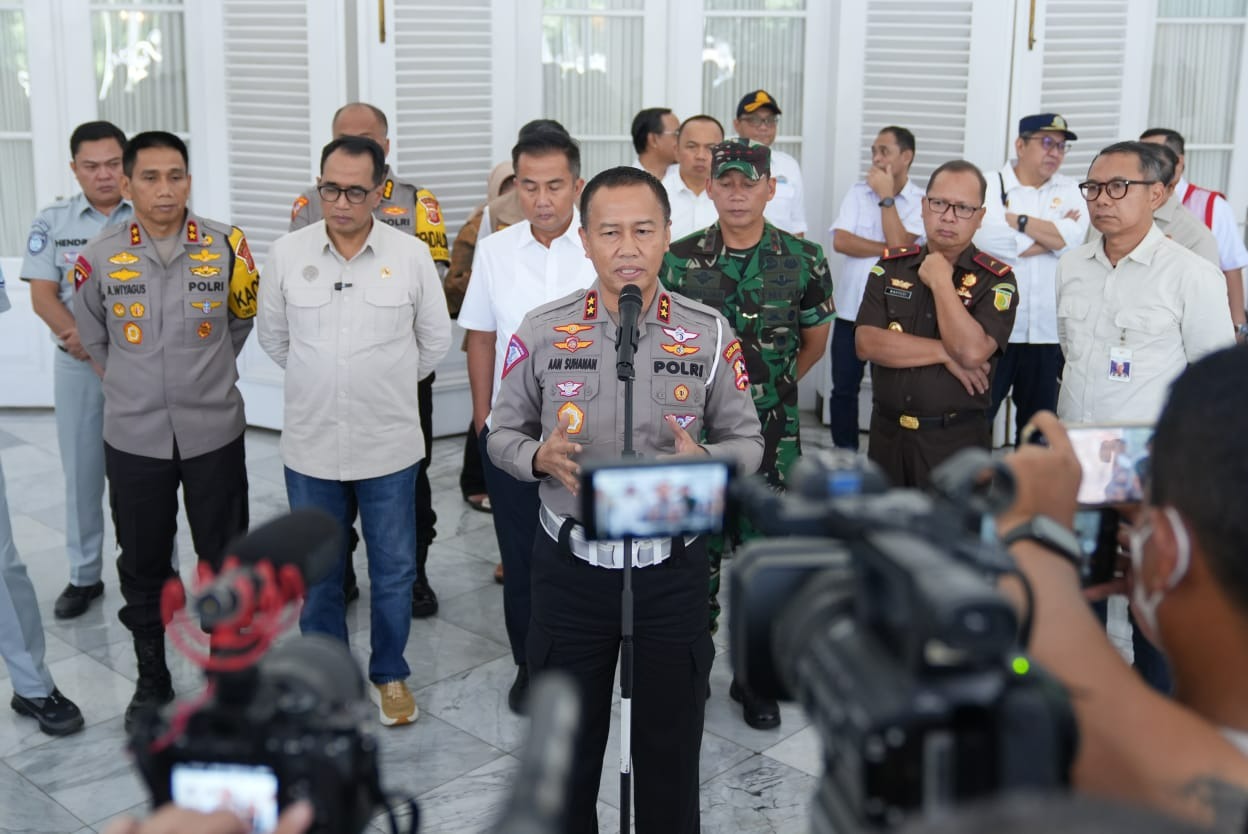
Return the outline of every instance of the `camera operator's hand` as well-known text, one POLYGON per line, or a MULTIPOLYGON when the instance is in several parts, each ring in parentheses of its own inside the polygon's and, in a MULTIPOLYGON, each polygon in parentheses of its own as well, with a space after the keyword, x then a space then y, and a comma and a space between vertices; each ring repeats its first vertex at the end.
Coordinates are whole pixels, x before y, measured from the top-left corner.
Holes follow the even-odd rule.
MULTIPOLYGON (((104 834, 250 834, 252 825, 229 811, 205 813, 182 808, 169 803, 163 806, 142 822, 131 817, 123 817, 113 822, 104 830, 104 834)), ((293 804, 282 813, 273 834, 303 834, 311 827, 314 817, 312 805, 304 800, 293 804)))
POLYGON ((1034 416, 1030 425, 1046 439, 1047 447, 1026 443, 1004 460, 1015 474, 1017 494, 1014 503, 997 517, 997 530, 1003 534, 1037 515, 1046 515, 1068 528, 1073 527, 1078 491, 1081 479, 1081 468, 1068 436, 1056 416, 1052 412, 1042 411, 1034 416))
POLYGON ((705 456, 709 455, 706 449, 698 444, 678 422, 674 415, 667 415, 664 419, 672 431, 675 439, 675 453, 659 455, 660 458, 671 458, 705 456))
POLYGON ((582 452, 583 446, 570 440, 568 433, 572 416, 566 413, 559 418, 558 425, 542 444, 534 455, 532 467, 536 475, 554 477, 574 496, 579 494, 579 481, 580 467, 572 457, 582 452))

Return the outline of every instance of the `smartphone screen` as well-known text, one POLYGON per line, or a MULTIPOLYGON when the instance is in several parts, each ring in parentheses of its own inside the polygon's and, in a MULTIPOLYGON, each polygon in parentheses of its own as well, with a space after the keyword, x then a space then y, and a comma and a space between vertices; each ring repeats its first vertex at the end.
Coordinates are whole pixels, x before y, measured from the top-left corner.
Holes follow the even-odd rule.
POLYGON ((732 465, 724 461, 706 460, 594 466, 585 470, 582 491, 585 500, 584 515, 587 539, 596 540, 613 540, 625 537, 649 538, 716 533, 721 531, 732 465))
POLYGON ((279 813, 278 804, 278 779, 270 767, 229 763, 177 763, 172 767, 171 782, 171 795, 174 803, 185 808, 205 812, 227 810, 252 823, 252 831, 256 834, 271 832, 276 828, 279 813))
POLYGON ((1074 425, 1067 428, 1071 442, 1082 469, 1082 479, 1077 502, 1084 507, 1097 507, 1142 501, 1144 485, 1148 475, 1153 427, 1149 425, 1074 425))
POLYGON ((1080 544, 1081 552, 1081 579, 1084 586, 1103 584, 1113 579, 1117 565, 1118 549, 1117 535, 1119 524, 1119 513, 1111 508, 1080 509, 1074 517, 1074 532, 1080 544))

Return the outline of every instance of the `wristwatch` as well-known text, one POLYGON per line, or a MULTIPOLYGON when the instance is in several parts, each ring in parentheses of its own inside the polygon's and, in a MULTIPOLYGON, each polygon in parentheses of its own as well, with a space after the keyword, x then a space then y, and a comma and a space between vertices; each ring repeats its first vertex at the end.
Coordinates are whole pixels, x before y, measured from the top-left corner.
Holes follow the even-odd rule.
POLYGON ((880 208, 885 208, 894 206, 895 202, 895 198, 890 196, 891 197, 886 197, 880 200, 877 204, 880 208))
POLYGON ((1021 214, 1017 216, 1017 230, 1021 233, 1025 233, 1026 227, 1029 219, 1027 215, 1021 214))
POLYGON ((1248 339, 1248 322, 1240 324, 1236 327, 1236 336, 1248 339))
POLYGON ((1001 543, 1007 547, 1019 541, 1030 540, 1071 562, 1078 570, 1082 570, 1082 550, 1078 540, 1073 531, 1065 527, 1051 517, 1043 515, 1037 515, 1028 521, 1018 526, 1001 536, 1001 543))

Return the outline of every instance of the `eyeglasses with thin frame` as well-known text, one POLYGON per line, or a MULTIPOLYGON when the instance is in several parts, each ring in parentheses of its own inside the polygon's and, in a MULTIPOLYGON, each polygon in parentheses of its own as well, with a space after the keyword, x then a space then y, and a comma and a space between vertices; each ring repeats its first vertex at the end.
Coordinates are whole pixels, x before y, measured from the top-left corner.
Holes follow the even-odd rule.
POLYGON ((1125 197, 1131 185, 1150 185, 1158 183, 1158 180, 1144 180, 1114 179, 1104 183, 1088 180, 1079 184, 1079 190, 1086 201, 1093 201, 1098 199, 1103 189, 1111 199, 1120 200, 1125 197))
POLYGON ((362 204, 366 199, 373 189, 367 189, 360 186, 352 186, 345 188, 340 187, 334 184, 325 184, 318 186, 317 191, 323 201, 333 203, 337 202, 340 196, 345 194, 348 202, 352 204, 362 204))
POLYGON ((955 217, 964 220, 972 218, 982 206, 978 207, 957 203, 952 203, 941 198, 924 198, 929 210, 939 217, 943 217, 951 207, 955 217))
POLYGON ((755 127, 776 127, 780 120, 780 116, 776 115, 771 117, 753 116, 744 116, 743 121, 755 127))
POLYGON ((1061 154, 1067 153, 1071 148, 1071 142, 1057 140, 1050 136, 1046 135, 1028 137, 1027 141, 1035 140, 1040 142, 1045 152, 1056 151, 1061 154))

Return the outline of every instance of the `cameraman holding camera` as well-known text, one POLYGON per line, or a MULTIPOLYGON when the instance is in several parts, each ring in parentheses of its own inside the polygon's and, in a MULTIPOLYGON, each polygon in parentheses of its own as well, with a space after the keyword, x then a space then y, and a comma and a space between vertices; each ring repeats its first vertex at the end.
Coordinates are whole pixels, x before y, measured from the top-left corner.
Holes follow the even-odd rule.
MULTIPOLYGON (((1238 430, 1248 412, 1248 389, 1226 383, 1248 377, 1248 350, 1232 347, 1193 363, 1175 382, 1155 430, 1148 504, 1140 507, 1130 534, 1129 598, 1137 621, 1169 658, 1175 681, 1174 701, 1161 697, 1136 676, 1111 644, 1080 591, 1077 544, 1070 535, 1081 472, 1068 438, 1055 416, 1043 411, 1032 422, 1049 447, 1029 445, 1007 459, 1018 481, 1017 501, 997 519, 997 528, 1031 587, 1032 655, 1069 688, 1081 738, 1071 778, 1078 789, 1184 813, 1222 830, 1243 830, 1248 806, 1248 565, 1243 550, 1248 532, 1242 497, 1248 493, 1248 438, 1238 430)), ((1001 586, 1023 610, 1025 595, 1014 579, 1001 586)), ((1113 589, 1103 586, 1088 591, 1088 596, 1102 596, 1113 589)))

